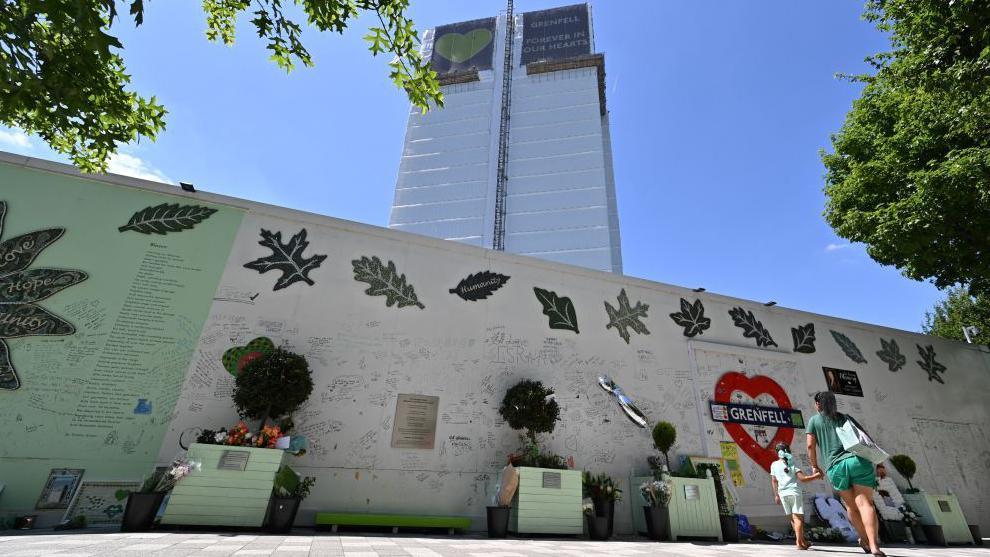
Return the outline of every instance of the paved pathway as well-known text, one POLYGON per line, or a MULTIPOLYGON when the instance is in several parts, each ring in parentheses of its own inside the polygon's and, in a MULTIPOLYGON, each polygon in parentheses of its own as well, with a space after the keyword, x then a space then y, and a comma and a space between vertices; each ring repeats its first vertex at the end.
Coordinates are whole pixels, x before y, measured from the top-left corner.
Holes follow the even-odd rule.
MULTIPOLYGON (((205 533, 25 533, 0 537, 0 557, 105 557, 186 557, 263 556, 286 557, 336 556, 345 557, 521 557, 553 555, 583 557, 685 556, 690 557, 724 556, 741 557, 855 557, 865 555, 856 548, 848 546, 817 546, 806 552, 798 552, 789 545, 779 544, 654 543, 639 539, 624 541, 595 542, 579 540, 523 539, 492 540, 475 537, 445 537, 333 535, 314 535, 309 531, 300 531, 298 535, 282 536, 205 533)), ((886 549, 890 557, 990 557, 990 547, 964 547, 940 548, 907 546, 886 549)))

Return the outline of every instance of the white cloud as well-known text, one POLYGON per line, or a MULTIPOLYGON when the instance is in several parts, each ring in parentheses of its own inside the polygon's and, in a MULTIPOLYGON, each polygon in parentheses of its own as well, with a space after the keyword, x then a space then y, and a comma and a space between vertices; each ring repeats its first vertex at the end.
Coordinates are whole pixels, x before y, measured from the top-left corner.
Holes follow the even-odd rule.
POLYGON ((140 158, 126 153, 114 153, 110 158, 108 165, 108 172, 152 181, 167 183, 172 183, 171 179, 165 175, 162 171, 140 158))
POLYGON ((839 244, 833 243, 829 243, 825 248, 825 252, 833 252, 851 248, 853 247, 851 243, 843 243, 839 244))
POLYGON ((0 129, 0 144, 16 147, 24 149, 29 149, 33 146, 28 135, 21 131, 17 130, 8 130, 0 129))

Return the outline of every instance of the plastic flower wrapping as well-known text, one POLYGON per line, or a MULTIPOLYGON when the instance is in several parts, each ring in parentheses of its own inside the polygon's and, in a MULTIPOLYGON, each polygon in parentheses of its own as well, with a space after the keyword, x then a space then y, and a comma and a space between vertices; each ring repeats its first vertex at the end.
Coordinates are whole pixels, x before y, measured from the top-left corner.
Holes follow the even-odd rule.
POLYGON ((643 497, 652 507, 661 507, 666 506, 670 499, 672 491, 671 485, 669 481, 661 480, 651 480, 640 485, 640 490, 643 497))

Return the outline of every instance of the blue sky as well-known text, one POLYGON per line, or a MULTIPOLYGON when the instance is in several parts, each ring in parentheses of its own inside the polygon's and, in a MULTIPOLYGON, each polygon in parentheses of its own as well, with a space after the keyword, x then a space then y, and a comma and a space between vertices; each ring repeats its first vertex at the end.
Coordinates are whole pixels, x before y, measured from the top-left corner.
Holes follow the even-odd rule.
MULTIPOLYGON (((917 331, 925 313, 942 296, 932 285, 904 279, 896 269, 874 263, 860 246, 838 239, 823 220, 823 168, 818 153, 841 123, 859 89, 833 75, 866 71, 865 56, 886 48, 886 39, 861 17, 862 1, 744 2, 599 0, 592 4, 597 50, 606 54, 607 83, 625 273, 629 275, 760 301, 775 300, 783 306, 917 331)), ((204 38, 205 19, 197 1, 146 3, 145 24, 136 30, 126 20, 115 25, 125 45, 124 56, 137 92, 156 95, 169 109, 167 130, 157 140, 124 147, 111 168, 121 173, 193 183, 205 190, 382 226, 387 225, 406 122, 408 100, 387 80, 384 58, 372 59, 361 37, 372 20, 364 17, 342 36, 311 31, 304 36, 317 64, 287 75, 272 64, 245 19, 235 47, 212 44, 204 38)), ((412 15, 419 28, 493 15, 505 8, 502 1, 412 0, 412 15)), ((37 139, 0 127, 0 149, 46 158, 57 158, 37 139)), ((518 0, 517 12, 560 5, 562 1, 518 0)))

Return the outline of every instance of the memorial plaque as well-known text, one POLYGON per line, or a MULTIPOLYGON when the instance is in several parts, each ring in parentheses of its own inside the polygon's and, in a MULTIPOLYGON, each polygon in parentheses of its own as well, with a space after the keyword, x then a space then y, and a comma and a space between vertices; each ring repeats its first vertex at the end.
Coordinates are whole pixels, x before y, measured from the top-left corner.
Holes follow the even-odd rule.
POLYGON ((391 448, 412 449, 434 449, 439 401, 439 397, 411 394, 398 394, 391 443, 391 448))
POLYGON ((217 469, 238 471, 244 471, 248 462, 250 454, 250 451, 234 450, 224 450, 220 458, 218 464, 217 469))
POLYGON ((699 486, 689 484, 684 486, 684 495, 686 500, 696 500, 700 499, 700 493, 699 486))
POLYGON ((561 489, 561 474, 558 472, 543 472, 542 479, 542 488, 561 489))
POLYGON ((855 371, 838 369, 829 367, 822 367, 823 371, 829 390, 834 393, 850 396, 863 397, 864 393, 856 372, 855 371))

